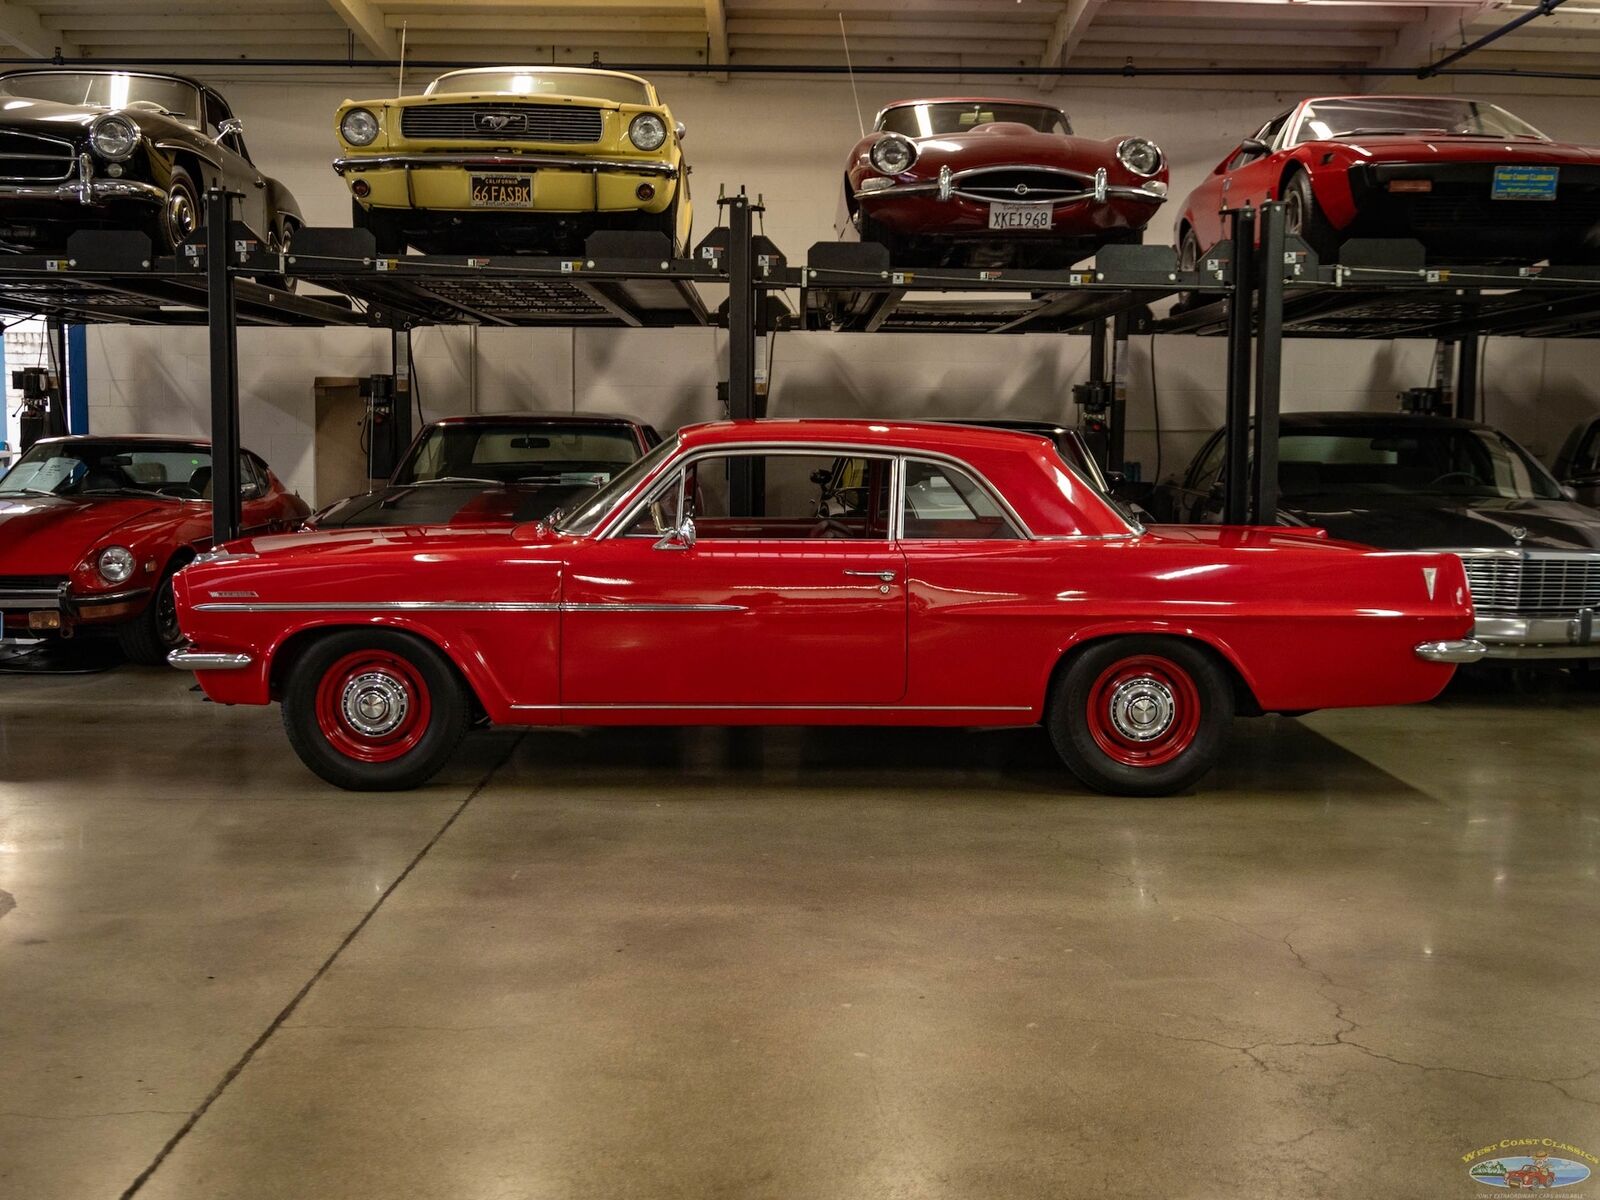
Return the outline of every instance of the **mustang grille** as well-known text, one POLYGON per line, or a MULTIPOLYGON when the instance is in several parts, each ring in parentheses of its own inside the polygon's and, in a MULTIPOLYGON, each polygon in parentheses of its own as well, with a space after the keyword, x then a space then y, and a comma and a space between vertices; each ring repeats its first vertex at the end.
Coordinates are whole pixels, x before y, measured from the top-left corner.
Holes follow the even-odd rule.
POLYGON ((1482 613, 1524 616, 1569 616, 1584 608, 1600 608, 1600 553, 1592 556, 1541 556, 1535 551, 1524 556, 1496 555, 1461 555, 1475 607, 1482 613))
POLYGON ((992 201, 1046 201, 1079 194, 1093 188, 1093 178, 1072 173, 1021 167, 988 169, 979 168, 963 174, 955 183, 956 188, 964 194, 992 201))
POLYGON ((9 182, 55 182, 70 178, 76 170, 76 156, 73 145, 69 141, 17 132, 0 131, 0 179, 9 182))
POLYGON ((489 141, 499 144, 514 142, 559 143, 597 143, 603 135, 604 113, 598 108, 580 106, 510 103, 506 104, 456 104, 409 107, 402 111, 401 132, 407 138, 489 141))

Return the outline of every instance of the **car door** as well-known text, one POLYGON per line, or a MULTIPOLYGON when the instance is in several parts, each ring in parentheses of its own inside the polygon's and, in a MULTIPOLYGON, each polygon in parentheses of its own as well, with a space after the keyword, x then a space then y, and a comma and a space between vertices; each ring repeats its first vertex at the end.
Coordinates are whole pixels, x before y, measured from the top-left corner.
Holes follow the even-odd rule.
POLYGON ((213 140, 225 185, 241 195, 241 215, 251 230, 264 239, 271 231, 267 180, 250 159, 243 137, 242 127, 221 95, 208 90, 205 94, 206 133, 213 140))
POLYGON ((1216 211, 1206 212, 1206 219, 1215 221, 1210 244, 1201 238, 1203 245, 1212 244, 1231 234, 1229 223, 1221 214, 1249 207, 1256 207, 1273 198, 1282 164, 1281 144, 1285 129, 1293 114, 1293 109, 1276 117, 1262 126, 1253 139, 1266 148, 1240 146, 1224 167, 1216 211))
POLYGON ((567 566, 562 595, 561 701, 564 706, 692 708, 853 708, 895 704, 905 690, 907 601, 903 555, 889 536, 888 503, 894 470, 891 457, 818 447, 782 447, 730 453, 713 451, 688 461, 619 521, 615 534, 579 545, 567 566), (750 502, 740 503, 735 480, 750 479, 750 502))

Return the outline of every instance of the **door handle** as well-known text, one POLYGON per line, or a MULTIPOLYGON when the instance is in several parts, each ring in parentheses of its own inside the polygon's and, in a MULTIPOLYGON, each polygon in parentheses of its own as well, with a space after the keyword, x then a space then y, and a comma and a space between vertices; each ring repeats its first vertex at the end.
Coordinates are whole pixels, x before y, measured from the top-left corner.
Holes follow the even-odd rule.
POLYGON ((875 571, 847 570, 842 573, 847 576, 869 578, 875 578, 886 584, 894 582, 896 578, 896 572, 889 570, 875 571))

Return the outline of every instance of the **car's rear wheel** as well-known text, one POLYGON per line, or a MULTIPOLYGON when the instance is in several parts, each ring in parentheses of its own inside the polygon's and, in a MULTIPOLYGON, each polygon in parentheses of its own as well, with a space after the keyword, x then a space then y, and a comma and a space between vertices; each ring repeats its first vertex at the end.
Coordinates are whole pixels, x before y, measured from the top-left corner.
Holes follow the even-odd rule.
MULTIPOLYGON (((296 226, 292 220, 283 217, 276 223, 275 227, 268 235, 267 248, 270 253, 283 255, 287 267, 287 257, 291 253, 296 226)), ((266 286, 286 291, 293 292, 297 289, 297 279, 286 271, 282 274, 273 274, 261 278, 260 282, 266 286)))
POLYGON ((282 718, 291 744, 306 766, 328 782, 352 790, 401 790, 421 785, 439 771, 453 754, 467 728, 470 712, 467 690, 447 659, 431 645, 409 634, 380 630, 349 630, 330 634, 313 643, 292 665, 282 690, 282 718))
POLYGON ((1056 679, 1047 709, 1046 726, 1059 756, 1081 781, 1097 791, 1125 795, 1166 795, 1189 787, 1213 766, 1234 712, 1233 691, 1226 672, 1207 650, 1181 639, 1139 635, 1095 643, 1076 655, 1056 679))

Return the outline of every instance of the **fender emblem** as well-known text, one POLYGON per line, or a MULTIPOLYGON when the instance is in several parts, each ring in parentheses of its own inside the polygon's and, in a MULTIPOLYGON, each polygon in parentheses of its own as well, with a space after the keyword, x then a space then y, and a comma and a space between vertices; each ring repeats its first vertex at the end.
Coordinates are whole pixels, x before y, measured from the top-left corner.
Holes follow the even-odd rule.
POLYGON ((1434 598, 1435 594, 1438 569, 1433 567, 1425 567, 1421 568, 1428 596, 1430 600, 1434 598))
POLYGON ((249 599, 258 598, 258 593, 251 591, 213 591, 208 594, 213 598, 224 599, 249 599))

